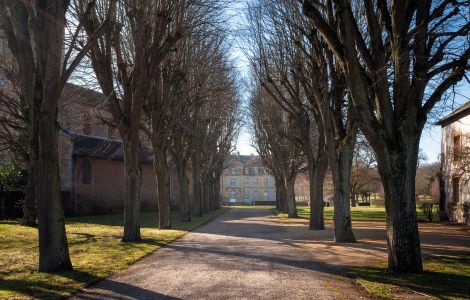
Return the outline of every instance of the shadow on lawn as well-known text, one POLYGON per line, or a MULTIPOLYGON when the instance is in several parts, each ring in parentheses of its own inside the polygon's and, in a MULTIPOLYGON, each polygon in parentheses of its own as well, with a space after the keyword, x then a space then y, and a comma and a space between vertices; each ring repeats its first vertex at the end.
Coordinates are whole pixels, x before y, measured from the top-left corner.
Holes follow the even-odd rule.
POLYGON ((349 274, 360 279, 374 283, 385 284, 390 284, 401 288, 405 288, 442 299, 457 298, 470 299, 470 290, 468 284, 470 281, 470 274, 464 270, 459 270, 467 268, 470 264, 470 252, 459 255, 447 255, 430 257, 425 263, 425 272, 418 274, 392 274, 387 271, 385 265, 365 267, 352 268, 349 274))
POLYGON ((29 280, 13 279, 7 279, 3 278, 0 281, 0 289, 3 290, 12 291, 32 298, 47 299, 57 299, 72 295, 80 291, 84 285, 88 285, 103 279, 102 277, 99 277, 89 273, 77 270, 69 271, 55 273, 52 275, 58 279, 53 281, 49 276, 45 277, 38 276, 38 278, 34 278, 37 276, 31 276, 29 280), (60 276, 66 278, 75 283, 74 285, 70 284, 64 285, 64 279, 60 280, 60 276))

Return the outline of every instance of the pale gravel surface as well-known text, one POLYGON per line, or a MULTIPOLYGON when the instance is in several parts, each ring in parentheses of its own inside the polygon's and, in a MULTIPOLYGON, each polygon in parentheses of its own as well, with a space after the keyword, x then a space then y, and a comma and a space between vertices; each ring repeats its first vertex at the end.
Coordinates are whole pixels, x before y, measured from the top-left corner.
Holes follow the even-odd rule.
POLYGON ((290 241, 309 240, 312 236, 311 232, 304 226, 282 222, 271 214, 270 209, 230 209, 228 212, 169 245, 160 249, 128 269, 93 286, 78 295, 73 299, 354 299, 367 298, 366 294, 356 285, 335 275, 342 271, 341 267, 319 261, 315 262, 315 252, 290 241))

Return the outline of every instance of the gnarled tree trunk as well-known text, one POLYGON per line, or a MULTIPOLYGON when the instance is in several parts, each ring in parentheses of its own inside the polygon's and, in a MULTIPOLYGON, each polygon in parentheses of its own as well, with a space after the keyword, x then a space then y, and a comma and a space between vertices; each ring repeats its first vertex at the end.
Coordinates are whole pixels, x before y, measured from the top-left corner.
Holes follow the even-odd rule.
MULTIPOLYGON (((53 107, 49 107, 48 111, 40 111, 38 126, 38 156, 36 161, 36 178, 41 178, 37 182, 37 204, 39 228, 39 271, 44 272, 50 272, 66 270, 71 270, 72 266, 69 255, 61 197, 61 188, 59 175, 58 154, 58 130, 56 122, 57 114, 57 106, 53 107)), ((50 97, 54 97, 54 95, 46 95, 50 97)))
POLYGON ((191 220, 191 214, 189 204, 189 200, 187 192, 188 191, 186 173, 186 163, 182 161, 177 164, 178 181, 179 187, 179 195, 180 217, 180 221, 185 222, 190 222, 191 220))
MULTIPOLYGON (((354 141, 348 140, 344 140, 343 142, 334 153, 330 153, 330 166, 333 174, 334 184, 334 213, 335 235, 335 242, 356 242, 352 227, 350 212, 350 177, 352 164, 354 145, 354 141)), ((333 149, 328 150, 333 152, 333 149)))
POLYGON ((388 266, 391 271, 396 272, 418 272, 422 271, 422 261, 416 211, 415 186, 415 181, 419 142, 419 138, 410 136, 404 143, 406 151, 398 152, 386 153, 377 156, 381 178, 384 186, 387 223, 388 266))
POLYGON ((193 152, 191 156, 192 169, 193 187, 193 192, 194 196, 193 201, 193 215, 196 217, 200 217, 202 214, 201 188, 201 170, 200 172, 201 165, 200 158, 200 154, 196 153, 193 152))
POLYGON ((326 172, 328 164, 326 158, 326 153, 320 157, 318 157, 315 166, 309 166, 309 173, 310 185, 309 189, 310 197, 310 211, 309 230, 324 230, 324 210, 323 189, 323 185, 326 172))
POLYGON ((295 192, 294 188, 295 182, 295 178, 292 178, 286 177, 285 181, 286 201, 287 211, 289 219, 290 218, 294 218, 298 217, 297 212, 297 210, 295 198, 295 192))
POLYGON ((160 229, 170 229, 171 227, 170 193, 169 190, 170 183, 168 165, 166 151, 155 150, 159 148, 154 147, 155 156, 154 161, 154 168, 156 176, 157 185, 158 193, 158 220, 160 229))
MULTIPOLYGON (((28 162, 28 182, 26 188, 24 201, 23 208, 23 216, 20 223, 24 226, 37 226, 36 218, 37 219, 36 194, 36 181, 34 163, 31 159, 28 162)), ((37 143, 36 145, 33 149, 37 149, 37 143)), ((37 158, 37 153, 33 156, 37 158)), ((29 150, 32 151, 38 151, 36 150, 29 150)))
POLYGON ((134 137, 130 138, 128 137, 123 140, 123 151, 125 170, 126 192, 126 196, 124 202, 124 232, 122 240, 124 242, 129 242, 138 241, 141 239, 140 230, 140 180, 141 173, 139 161, 139 139, 134 137))
POLYGON ((210 198, 209 200, 210 195, 210 191, 209 180, 208 175, 206 175, 205 174, 204 179, 202 182, 202 212, 204 213, 208 213, 210 209, 210 198))

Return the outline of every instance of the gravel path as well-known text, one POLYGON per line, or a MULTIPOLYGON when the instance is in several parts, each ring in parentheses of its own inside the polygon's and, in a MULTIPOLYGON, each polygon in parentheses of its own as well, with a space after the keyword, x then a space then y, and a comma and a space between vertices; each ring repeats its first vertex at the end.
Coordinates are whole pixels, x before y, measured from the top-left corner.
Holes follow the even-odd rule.
POLYGON ((334 275, 341 271, 340 267, 315 261, 315 253, 289 241, 305 239, 311 235, 305 226, 297 226, 284 223, 270 213, 270 209, 230 209, 228 212, 169 245, 160 249, 128 269, 93 286, 73 299, 358 299, 367 297, 357 286, 334 275))

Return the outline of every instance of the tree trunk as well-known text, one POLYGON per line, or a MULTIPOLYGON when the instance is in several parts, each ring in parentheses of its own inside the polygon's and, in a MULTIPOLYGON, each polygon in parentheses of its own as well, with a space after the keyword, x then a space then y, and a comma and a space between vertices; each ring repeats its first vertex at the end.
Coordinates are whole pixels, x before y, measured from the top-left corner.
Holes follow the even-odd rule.
POLYGON ((194 193, 193 202, 193 215, 196 217, 200 217, 202 214, 201 191, 201 182, 200 159, 200 155, 197 153, 193 153, 191 156, 192 167, 193 187, 193 195, 194 193))
POLYGON ((276 178, 275 181, 276 193, 276 209, 280 211, 282 211, 281 200, 281 184, 280 180, 276 178))
POLYGON ((350 185, 351 171, 354 147, 354 142, 348 142, 350 143, 343 142, 339 149, 336 149, 335 153, 330 156, 330 166, 332 171, 334 184, 334 213, 335 235, 335 242, 356 242, 352 227, 350 212, 350 185))
POLYGON ((280 191, 279 195, 280 199, 280 204, 281 210, 283 213, 287 213, 288 212, 287 203, 287 196, 288 198, 286 187, 284 180, 280 185, 280 191))
POLYGON ((202 183, 202 198, 203 196, 202 203, 202 212, 204 213, 208 213, 210 208, 210 206, 209 201, 210 201, 209 197, 210 192, 208 176, 204 176, 204 179, 202 183))
POLYGON ((388 269, 393 272, 419 272, 423 271, 416 211, 415 186, 415 181, 418 151, 419 138, 415 139, 409 139, 414 141, 405 143, 405 147, 408 151, 389 153, 377 157, 385 195, 385 204, 387 219, 388 269))
POLYGON ((169 177, 169 173, 166 152, 165 150, 155 150, 159 148, 154 148, 155 153, 154 164, 154 170, 156 175, 156 179, 158 192, 158 220, 160 229, 171 229, 171 216, 170 201, 169 184, 170 186, 169 177))
POLYGON ((222 207, 221 196, 221 184, 220 182, 222 173, 216 172, 215 183, 215 207, 216 209, 220 209, 222 207))
MULTIPOLYGON (((357 203, 356 205, 356 194, 352 194, 350 195, 351 203, 351 207, 356 207, 357 203)), ((363 201, 363 198, 362 199, 363 201)))
MULTIPOLYGON (((34 162, 30 160, 28 163, 28 182, 26 188, 24 201, 23 208, 23 216, 20 223, 24 226, 37 226, 36 220, 37 216, 36 199, 36 190, 34 162)), ((36 151, 36 147, 32 148, 34 149, 30 149, 30 151, 36 151)), ((37 154, 33 156, 37 157, 37 154)))
POLYGON ((189 206, 189 201, 187 193, 187 188, 186 167, 186 163, 184 162, 179 162, 177 166, 178 179, 179 189, 179 194, 180 216, 180 221, 185 222, 190 222, 191 220, 191 214, 189 206))
POLYGON ((138 154, 139 148, 139 144, 138 135, 124 138, 122 147, 123 147, 125 171, 126 190, 126 194, 124 206, 124 234, 122 240, 124 242, 132 242, 141 240, 140 229, 140 178, 141 174, 138 154))
POLYGON ((286 197, 286 202, 288 217, 290 218, 294 218, 298 217, 295 199, 295 193, 294 189, 295 179, 289 178, 288 180, 287 177, 285 181, 286 197))
POLYGON ((309 167, 309 173, 310 185, 309 189, 310 195, 310 213, 309 230, 321 230, 325 229, 324 224, 324 210, 323 189, 323 185, 326 172, 327 168, 327 162, 326 157, 319 157, 315 166, 313 167, 309 167))
POLYGON ((62 206, 60 181, 58 159, 58 129, 56 124, 56 109, 49 109, 55 112, 50 116, 46 111, 42 111, 39 117, 38 130, 38 155, 35 166, 37 182, 37 206, 39 229, 39 272, 52 272, 66 270, 71 270, 72 266, 69 255, 65 226, 64 214, 62 206))
POLYGON ((209 179, 209 192, 210 196, 209 207, 210 211, 216 210, 215 209, 216 196, 215 187, 215 180, 213 176, 210 176, 209 179))

